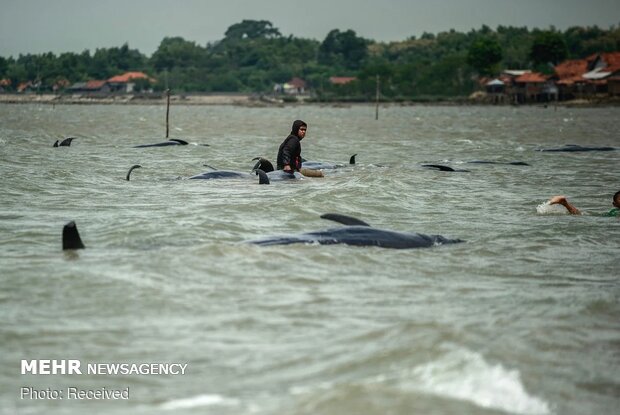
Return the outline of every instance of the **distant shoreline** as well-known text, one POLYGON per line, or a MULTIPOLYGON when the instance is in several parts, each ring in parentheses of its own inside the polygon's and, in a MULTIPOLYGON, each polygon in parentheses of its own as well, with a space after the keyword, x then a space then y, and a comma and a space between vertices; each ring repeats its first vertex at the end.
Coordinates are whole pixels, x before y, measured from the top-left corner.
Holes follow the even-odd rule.
MULTIPOLYGON (((154 96, 125 94, 121 95, 83 95, 79 94, 71 95, 43 94, 36 94, 32 93, 24 94, 1 93, 0 96, 0 104, 25 104, 36 103, 40 104, 79 105, 89 105, 93 104, 104 105, 166 105, 166 100, 165 96, 158 95, 154 96)), ((197 95, 189 94, 187 95, 171 95, 171 104, 180 105, 251 105, 253 101, 261 102, 254 96, 247 94, 219 94, 197 95)))
MULTIPOLYGON (((211 94, 193 94, 171 95, 171 104, 176 106, 181 105, 195 106, 224 105, 251 107, 279 107, 299 105, 326 105, 340 107, 346 107, 354 105, 375 105, 375 102, 367 101, 326 101, 322 102, 309 100, 305 97, 297 97, 298 101, 276 99, 272 97, 253 94, 233 93, 215 93, 211 94)), ((161 95, 134 95, 130 94, 116 95, 67 95, 27 93, 23 94, 9 93, 0 93, 0 104, 92 105, 166 105, 166 97, 161 95)), ((458 98, 433 101, 381 101, 380 106, 410 106, 414 105, 429 106, 488 106, 492 107, 505 106, 511 106, 511 104, 495 104, 483 100, 458 98)), ((620 106, 620 97, 607 97, 588 99, 577 99, 568 101, 552 102, 535 102, 517 105, 519 106, 576 107, 599 107, 620 106)))

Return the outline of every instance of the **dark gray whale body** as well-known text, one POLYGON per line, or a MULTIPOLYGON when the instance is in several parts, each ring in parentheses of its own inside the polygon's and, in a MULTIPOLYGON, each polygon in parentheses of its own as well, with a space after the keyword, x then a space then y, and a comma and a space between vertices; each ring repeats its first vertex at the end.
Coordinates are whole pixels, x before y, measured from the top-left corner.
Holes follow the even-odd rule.
POLYGON ((526 166, 530 166, 530 164, 521 161, 503 162, 496 161, 480 160, 473 160, 471 161, 467 161, 467 163, 474 164, 502 164, 507 165, 526 166))
POLYGON ((259 184, 270 184, 271 181, 296 180, 301 178, 300 173, 289 173, 282 171, 272 171, 267 173, 260 169, 256 169, 252 171, 255 174, 242 172, 222 170, 217 170, 206 172, 191 177, 188 179, 216 180, 219 179, 241 179, 252 178, 254 174, 259 176, 259 184))
MULTIPOLYGON (((299 243, 317 243, 323 245, 344 244, 354 246, 372 246, 395 249, 409 249, 430 247, 438 245, 459 243, 465 241, 458 239, 449 239, 439 235, 428 235, 417 233, 409 233, 378 229, 370 227, 367 223, 355 218, 338 214, 323 214, 321 218, 335 221, 344 225, 343 227, 305 233, 293 236, 273 237, 259 240, 249 241, 249 243, 262 246, 285 245, 299 243)), ((74 220, 63 226, 62 241, 62 250, 68 250, 85 249, 74 220)))
POLYGON ((252 174, 242 172, 223 170, 215 170, 213 171, 206 172, 198 174, 188 178, 191 179, 202 179, 206 180, 217 179, 240 178, 250 178, 252 174))
POLYGON ((441 171, 458 172, 470 172, 469 170, 463 169, 455 169, 451 167, 443 165, 431 164, 423 164, 422 167, 424 167, 441 171))
POLYGON ((293 236, 283 236, 251 241, 249 243, 262 246, 285 245, 299 243, 317 243, 322 245, 343 244, 355 246, 372 246, 396 249, 409 249, 429 247, 438 245, 458 243, 463 241, 459 239, 449 239, 439 235, 428 235, 416 233, 409 233, 377 229, 358 219, 338 214, 323 214, 321 218, 335 221, 348 226, 306 233, 293 236))
MULTIPOLYGON (((343 164, 335 164, 326 162, 306 160, 304 159, 302 162, 302 167, 315 170, 335 169, 346 166, 343 164)), ((356 161, 355 159, 357 155, 356 153, 350 157, 349 161, 349 165, 355 165, 356 161)))
POLYGON ((614 151, 617 149, 613 147, 595 147, 597 146, 591 147, 586 147, 578 145, 573 144, 569 144, 562 147, 554 148, 549 148, 537 149, 537 151, 546 152, 577 152, 600 151, 614 151))
MULTIPOLYGON (((189 177, 189 179, 215 180, 220 179, 250 179, 255 175, 259 176, 259 184, 269 184, 270 182, 269 176, 263 171, 255 166, 251 173, 226 170, 218 170, 208 165, 213 170, 211 171, 205 172, 189 177)), ((130 181, 132 171, 143 166, 136 164, 129 169, 126 175, 126 180, 130 181)), ((272 179, 278 180, 278 175, 282 172, 273 172, 274 176, 272 179)), ((290 178, 294 178, 296 177, 289 173, 290 178)), ((260 166, 259 162, 256 166, 260 166)))
MULTIPOLYGON (((529 164, 525 162, 520 161, 504 162, 499 161, 479 160, 466 161, 466 163, 473 164, 481 164, 506 165, 525 166, 529 166, 529 164)), ((470 170, 462 169, 456 169, 449 166, 436 164, 423 164, 422 167, 439 170, 439 171, 458 172, 470 172, 470 170)))
POLYGON ((158 143, 150 144, 146 144, 134 146, 133 148, 138 148, 157 147, 171 146, 178 145, 188 145, 188 142, 185 141, 180 139, 170 139, 167 141, 158 143))

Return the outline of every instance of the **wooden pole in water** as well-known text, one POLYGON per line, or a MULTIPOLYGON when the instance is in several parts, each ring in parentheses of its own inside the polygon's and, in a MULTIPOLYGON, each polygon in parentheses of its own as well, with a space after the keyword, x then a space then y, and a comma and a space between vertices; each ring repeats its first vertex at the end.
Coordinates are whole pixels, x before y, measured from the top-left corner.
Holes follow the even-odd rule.
POLYGON ((379 75, 376 75, 376 114, 375 119, 378 120, 379 116, 379 84, 380 80, 379 75))
POLYGON ((167 89, 166 91, 167 99, 166 118, 166 133, 165 138, 168 138, 169 136, 169 118, 170 98, 170 89, 167 89))

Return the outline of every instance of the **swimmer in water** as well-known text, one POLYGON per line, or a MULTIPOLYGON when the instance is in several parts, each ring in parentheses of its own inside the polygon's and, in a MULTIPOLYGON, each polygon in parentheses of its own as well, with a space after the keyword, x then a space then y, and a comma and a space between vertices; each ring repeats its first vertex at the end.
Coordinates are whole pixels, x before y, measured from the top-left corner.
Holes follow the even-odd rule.
MULTIPOLYGON (((569 202, 564 195, 557 195, 548 200, 550 205, 559 204, 565 207, 570 214, 576 215, 580 215, 581 211, 569 202)), ((620 190, 613 195, 612 204, 615 207, 603 215, 609 217, 620 217, 620 190)))

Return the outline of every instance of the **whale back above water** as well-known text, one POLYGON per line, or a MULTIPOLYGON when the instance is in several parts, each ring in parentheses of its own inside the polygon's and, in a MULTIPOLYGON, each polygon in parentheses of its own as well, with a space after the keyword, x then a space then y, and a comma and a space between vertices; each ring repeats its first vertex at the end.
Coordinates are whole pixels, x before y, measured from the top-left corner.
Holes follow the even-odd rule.
POLYGON ((137 145, 132 148, 138 148, 157 147, 171 146, 178 145, 188 145, 188 142, 180 139, 170 139, 167 141, 158 143, 137 145))
MULTIPOLYGON (((190 177, 189 179, 215 180, 220 179, 246 179, 254 177, 252 173, 248 173, 235 171, 221 170, 214 170, 212 171, 206 172, 190 177)), ((260 169, 253 170, 254 175, 259 176, 259 184, 270 184, 270 180, 268 176, 265 172, 260 169)))
POLYGON ((601 146, 583 146, 572 144, 568 144, 562 147, 552 148, 547 148, 537 149, 537 151, 546 152, 579 152, 600 151, 615 151, 616 149, 615 147, 601 146))
POLYGON ((395 249, 409 249, 429 247, 438 245, 458 243, 463 241, 459 239, 449 239, 439 235, 429 235, 417 233, 408 233, 374 228, 359 219, 337 214, 323 214, 321 218, 332 220, 347 225, 342 227, 287 236, 278 236, 249 242, 253 244, 263 246, 284 245, 300 243, 317 243, 322 245, 343 244, 354 246, 372 246, 395 249))
POLYGON ((433 164, 423 164, 422 167, 433 169, 440 171, 457 172, 470 172, 469 170, 463 169, 455 169, 451 167, 443 165, 433 164))
POLYGON ((209 180, 220 179, 243 178, 250 178, 253 176, 249 173, 226 170, 215 170, 213 171, 205 172, 200 174, 189 177, 189 179, 198 179, 209 180))
POLYGON ((527 163, 522 161, 518 161, 504 162, 500 161, 480 160, 470 160, 472 161, 467 161, 467 163, 474 164, 499 164, 506 165, 525 166, 529 166, 531 165, 527 163))
MULTIPOLYGON (((344 164, 337 164, 326 162, 307 160, 303 159, 302 162, 302 167, 315 170, 327 170, 340 168, 347 166, 344 164)), ((353 154, 349 160, 349 165, 355 165, 356 159, 357 154, 353 154)))

